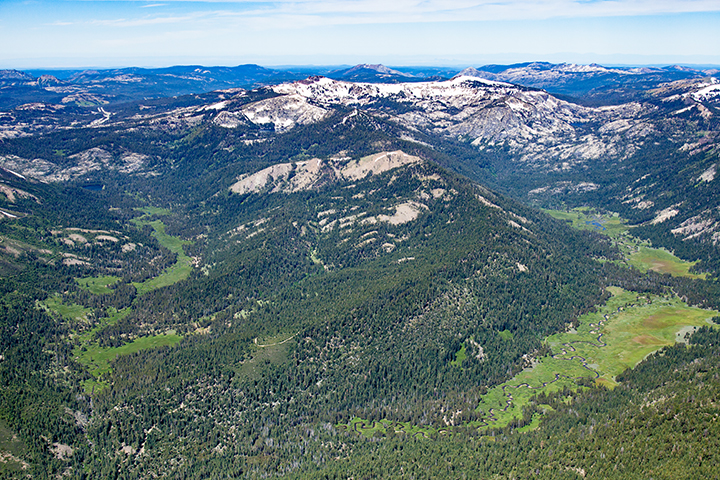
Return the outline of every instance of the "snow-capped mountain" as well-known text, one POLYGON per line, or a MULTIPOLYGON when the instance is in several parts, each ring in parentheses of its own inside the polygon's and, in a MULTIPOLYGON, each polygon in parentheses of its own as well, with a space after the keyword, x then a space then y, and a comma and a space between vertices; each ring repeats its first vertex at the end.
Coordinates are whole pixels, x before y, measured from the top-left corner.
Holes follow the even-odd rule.
POLYGON ((283 96, 273 102, 284 105, 296 104, 299 98, 307 99, 306 110, 321 108, 328 109, 335 105, 380 111, 397 123, 410 129, 467 141, 481 149, 499 146, 508 148, 520 157, 522 162, 548 169, 567 169, 571 165, 598 158, 602 155, 624 157, 632 153, 635 147, 624 141, 626 137, 642 138, 655 128, 641 118, 648 108, 636 103, 614 107, 589 108, 558 99, 544 91, 524 88, 508 83, 465 76, 457 76, 449 81, 394 84, 376 84, 343 82, 320 77, 270 87, 274 92, 283 96), (590 130, 590 126, 599 124, 601 128, 590 130))
POLYGON ((647 90, 672 81, 696 79, 715 74, 715 71, 703 71, 679 66, 657 67, 607 67, 597 64, 583 65, 563 63, 557 64, 542 62, 534 62, 511 65, 489 65, 475 68, 471 67, 461 71, 459 75, 502 81, 525 86, 544 89, 554 94, 567 95, 586 104, 601 105, 625 103, 644 99, 644 94, 647 90))
MULTIPOLYGON (((500 187, 513 189, 517 195, 542 203, 546 198, 588 192, 620 203, 638 214, 638 222, 660 218, 679 232, 691 232, 681 224, 703 212, 696 206, 687 206, 675 194, 668 195, 665 159, 678 157, 671 173, 676 184, 710 186, 716 182, 720 103, 720 85, 716 79, 680 68, 654 69, 610 69, 598 66, 531 64, 515 67, 516 76, 509 78, 508 68, 480 74, 469 69, 447 81, 416 81, 400 83, 347 82, 318 76, 252 90, 229 89, 157 102, 143 102, 117 108, 111 104, 85 110, 71 104, 84 101, 92 103, 94 97, 79 93, 69 102, 23 104, 0 115, 0 137, 5 139, 49 133, 63 129, 115 129, 123 131, 153 130, 171 133, 214 127, 241 133, 243 145, 269 141, 300 127, 310 129, 325 122, 344 123, 360 117, 391 127, 400 138, 431 146, 438 142, 454 142, 469 152, 465 164, 474 157, 491 158, 493 174, 500 187), (690 78, 661 83, 642 90, 636 101, 600 106, 581 105, 540 89, 516 85, 497 78, 517 81, 534 71, 541 79, 596 76, 603 85, 613 85, 613 77, 649 79, 651 75, 688 74, 690 78), (673 217, 661 214, 668 209, 679 211, 673 217)), ((112 162, 95 155, 81 157, 85 163, 72 164, 73 156, 61 162, 12 154, 3 155, 11 170, 32 176, 35 171, 44 180, 80 178, 86 172, 112 168, 116 171, 133 175, 149 175, 153 173, 152 161, 143 156, 137 168, 129 168, 124 159, 134 152, 123 152, 112 162)))

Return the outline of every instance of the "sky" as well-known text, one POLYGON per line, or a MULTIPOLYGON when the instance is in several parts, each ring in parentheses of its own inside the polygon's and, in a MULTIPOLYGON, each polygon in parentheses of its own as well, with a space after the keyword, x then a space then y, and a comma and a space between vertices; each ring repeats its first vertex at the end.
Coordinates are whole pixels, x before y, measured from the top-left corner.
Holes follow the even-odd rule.
POLYGON ((393 66, 427 65, 448 66, 471 66, 536 61, 613 65, 668 65, 673 64, 720 65, 720 0, 305 0, 191 1, 177 0, 133 1, 91 0, 0 0, 0 68, 28 69, 67 68, 158 67, 193 64, 210 66, 254 63, 266 66, 295 65, 353 65, 359 63, 381 63, 393 66))

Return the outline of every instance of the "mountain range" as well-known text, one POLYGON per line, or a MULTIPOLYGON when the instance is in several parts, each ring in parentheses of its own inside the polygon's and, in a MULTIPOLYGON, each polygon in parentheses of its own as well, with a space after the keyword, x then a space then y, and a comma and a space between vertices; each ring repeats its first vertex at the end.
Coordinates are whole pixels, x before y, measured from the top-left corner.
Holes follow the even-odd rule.
MULTIPOLYGON (((602 196, 606 205, 640 223, 645 222, 679 238, 694 238, 716 244, 718 229, 717 206, 712 202, 717 158, 719 83, 712 77, 668 81, 660 87, 643 90, 642 99, 623 104, 592 107, 569 102, 546 92, 494 80, 459 75, 450 80, 387 84, 348 82, 319 77, 252 90, 233 89, 163 101, 135 102, 116 107, 81 108, 49 103, 23 105, 7 112, 0 121, 3 137, 10 138, 80 127, 104 128, 185 128, 210 122, 224 128, 249 127, 281 133, 296 126, 320 123, 339 109, 352 109, 351 114, 363 112, 404 131, 400 137, 419 143, 427 142, 428 137, 458 143, 472 158, 457 163, 450 168, 531 202, 582 201, 582 194, 602 196), (676 165, 670 172, 655 160, 659 155, 676 165), (675 189, 668 189, 660 179, 670 173, 675 189), (702 202, 692 200, 697 193, 702 202)), ((533 64, 501 70, 499 76, 518 71, 552 73, 545 81, 550 81, 558 71, 568 75, 607 74, 656 78, 659 72, 696 76, 699 72, 680 68, 619 70, 590 66, 585 68, 533 64)), ((62 173, 52 159, 6 155, 6 164, 28 174, 36 168, 50 176, 79 177, 103 162, 89 160, 94 166, 86 168, 70 163, 71 172, 62 173)), ((93 153, 84 153, 82 158, 93 159, 93 153)))
POLYGON ((230 67, 178 66, 162 68, 131 68, 96 70, 33 70, 26 72, 11 70, 0 70, 0 89, 3 93, 0 108, 7 109, 26 103, 43 102, 87 106, 124 103, 130 101, 201 93, 228 88, 249 88, 302 79, 315 75, 323 75, 338 80, 379 83, 397 83, 448 79, 459 74, 501 81, 546 90, 553 94, 571 97, 573 101, 596 105, 634 100, 646 90, 667 82, 705 77, 717 73, 717 69, 702 69, 676 66, 631 68, 627 67, 610 68, 597 65, 553 64, 540 62, 505 65, 491 65, 461 69, 442 67, 398 67, 394 69, 378 64, 362 64, 350 67, 295 67, 273 69, 250 64, 230 67))
POLYGON ((717 185, 720 85, 712 72, 681 67, 627 68, 532 63, 464 69, 392 68, 368 64, 347 68, 276 70, 251 65, 232 68, 184 67, 30 74, 11 70, 0 73, 0 382, 0 471, 10 477, 254 478, 276 476, 295 478, 421 478, 492 477, 585 478, 706 477, 717 466, 718 321, 720 317, 720 196, 717 185))

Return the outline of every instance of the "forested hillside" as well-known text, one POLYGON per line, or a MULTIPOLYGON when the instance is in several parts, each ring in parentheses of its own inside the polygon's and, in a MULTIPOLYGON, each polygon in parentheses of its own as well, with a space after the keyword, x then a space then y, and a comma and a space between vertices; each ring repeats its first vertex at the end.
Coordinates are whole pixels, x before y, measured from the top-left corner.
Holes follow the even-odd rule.
MULTIPOLYGON (((589 131, 588 113, 535 90, 465 79, 412 86, 348 84, 317 78, 294 84, 248 91, 235 90, 118 105, 113 112, 17 110, 17 129, 0 144, 0 469, 9 477, 134 478, 496 477, 585 478, 703 477, 714 473, 717 406, 717 323, 720 301, 711 228, 701 242, 685 241, 638 217, 635 200, 612 213, 627 171, 602 173, 606 187, 561 193, 537 189, 560 173, 530 165, 531 179, 515 168, 524 161, 510 144, 482 145, 474 139, 533 130, 512 120, 504 134, 491 133, 486 119, 537 101, 538 108, 524 120, 556 134, 572 116, 589 131), (550 215, 500 192, 556 209, 550 215)), ((689 158, 661 145, 650 153, 643 149, 622 162, 664 178, 668 200, 653 199, 663 209, 685 194, 688 215, 701 209, 717 183, 707 174, 692 190, 644 156, 668 156, 687 167, 689 158)))

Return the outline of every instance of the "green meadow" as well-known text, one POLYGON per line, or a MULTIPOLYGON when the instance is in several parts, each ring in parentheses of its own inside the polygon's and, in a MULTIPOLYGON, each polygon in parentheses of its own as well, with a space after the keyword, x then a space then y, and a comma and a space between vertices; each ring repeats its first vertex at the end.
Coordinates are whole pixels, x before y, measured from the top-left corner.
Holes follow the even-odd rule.
MULTIPOLYGON (((683 335, 696 327, 714 325, 711 320, 718 312, 688 306, 676 296, 641 295, 610 286, 611 297, 598 311, 581 316, 576 329, 549 336, 545 340, 552 353, 535 361, 533 365, 520 372, 508 381, 496 386, 483 395, 476 410, 482 417, 465 425, 482 429, 506 427, 514 420, 523 418, 523 408, 531 403, 536 395, 542 392, 548 394, 566 389, 577 392, 592 383, 612 388, 617 385, 616 376, 628 368, 632 368, 650 354, 684 339, 683 335)), ((403 431, 412 435, 430 436, 443 431, 383 420, 372 423, 357 417, 338 427, 368 436, 395 431, 403 431)), ((518 430, 522 432, 533 430, 540 424, 543 415, 535 414, 529 424, 518 430)), ((451 364, 459 366, 462 347, 451 364)))
POLYGON ((75 304, 64 304, 62 298, 58 293, 41 302, 42 305, 49 310, 58 314, 65 319, 75 322, 85 323, 89 321, 88 316, 92 311, 92 309, 75 304))
POLYGON ((629 255, 628 262, 643 272, 650 270, 670 274, 674 276, 682 276, 692 278, 705 278, 705 274, 696 274, 689 271, 691 267, 697 263, 680 260, 671 253, 663 249, 658 249, 641 246, 634 252, 629 255))
POLYGON ((595 231, 616 238, 628 232, 629 228, 626 224, 626 221, 617 215, 597 215, 590 213, 590 210, 586 208, 578 208, 568 211, 543 209, 544 212, 557 219, 566 221, 574 228, 595 231))
POLYGON ((120 280, 120 278, 115 276, 100 276, 98 277, 75 278, 80 287, 85 289, 96 295, 107 294, 113 293, 109 287, 120 280))
POLYGON ((692 278, 705 278, 705 274, 690 273, 690 268, 697 263, 682 260, 666 250, 652 247, 649 243, 632 236, 630 232, 631 227, 627 225, 625 220, 615 214, 593 214, 586 208, 567 211, 555 210, 543 210, 548 214, 557 219, 567 221, 573 228, 594 231, 613 238, 624 257, 624 264, 636 268, 644 273, 651 270, 661 273, 692 278))
MULTIPOLYGON (((119 311, 112 308, 108 308, 108 316, 99 319, 92 329, 84 331, 78 329, 74 334, 80 343, 73 351, 73 356, 87 368, 94 378, 85 382, 84 387, 88 392, 106 387, 102 376, 111 371, 111 361, 120 356, 134 353, 143 350, 174 345, 183 338, 172 331, 159 335, 141 337, 119 347, 102 347, 95 342, 95 336, 100 330, 116 323, 131 312, 131 307, 119 311)), ((191 243, 165 233, 165 224, 160 220, 148 220, 149 216, 169 214, 169 210, 153 207, 146 207, 140 210, 146 215, 133 220, 138 226, 149 225, 154 229, 153 235, 159 243, 177 255, 176 263, 157 276, 146 281, 133 283, 139 295, 175 283, 188 277, 192 270, 192 259, 185 254, 183 246, 191 243)), ((77 305, 64 305, 60 296, 56 295, 44 302, 46 307, 69 319, 88 322, 88 314, 93 310, 77 305)), ((119 277, 109 276, 77 278, 76 280, 80 286, 95 294, 111 293, 109 286, 118 281, 119 277)))
POLYGON ((290 347, 294 341, 295 334, 288 334, 284 333, 278 335, 266 338, 256 338, 254 343, 253 350, 251 357, 243 362, 236 370, 239 377, 251 379, 255 379, 260 378, 266 366, 270 364, 275 365, 282 363, 287 359, 290 347))
POLYGON ((462 362, 467 358, 467 355, 465 343, 464 342, 461 346, 460 350, 455 354, 455 358, 451 363, 452 365, 456 367, 460 367, 462 366, 462 362))
POLYGON ((183 339, 173 331, 164 334, 142 337, 119 347, 105 348, 95 344, 86 344, 73 350, 73 354, 79 362, 86 366, 89 372, 93 375, 94 379, 86 382, 84 386, 86 391, 90 392, 94 389, 104 388, 107 385, 103 382, 102 375, 111 371, 110 362, 119 356, 135 353, 143 350, 174 345, 183 339))
MULTIPOLYGON (((135 219, 134 222, 139 225, 148 225, 152 226, 154 230, 153 235, 161 245, 167 248, 172 252, 178 255, 176 263, 167 269, 161 275, 140 283, 136 282, 132 284, 136 287, 138 295, 160 288, 174 284, 189 277, 192 271, 192 259, 185 254, 183 246, 192 243, 170 235, 165 232, 165 224, 160 220, 149 221, 143 220, 144 216, 139 219, 135 219)), ((157 210, 164 212, 161 208, 157 210)))
POLYGON ((79 362, 87 367, 89 372, 93 375, 93 379, 85 382, 85 388, 87 392, 107 386, 101 380, 102 375, 111 370, 110 363, 116 356, 132 353, 145 349, 173 345, 183 338, 171 331, 166 334, 139 338, 132 342, 119 347, 111 348, 104 348, 95 343, 95 334, 107 326, 113 325, 131 312, 130 308, 119 310, 108 308, 108 316, 100 318, 95 326, 88 330, 83 330, 83 324, 89 323, 88 314, 93 310, 82 306, 74 304, 64 305, 59 294, 44 300, 43 305, 48 309, 60 315, 73 323, 73 334, 79 345, 73 351, 73 355, 79 362))
POLYGON ((99 319, 97 324, 91 330, 78 334, 78 338, 82 344, 87 344, 93 341, 97 332, 108 326, 117 324, 118 321, 126 316, 131 312, 131 308, 129 307, 119 310, 112 307, 107 308, 107 316, 99 319))
POLYGON ((475 424, 480 427, 485 426, 504 427, 514 419, 522 417, 522 409, 539 392, 549 393, 561 390, 566 387, 576 391, 580 388, 578 380, 594 380, 596 384, 603 385, 611 388, 617 385, 615 377, 623 371, 636 365, 648 355, 662 348, 683 340, 682 333, 693 327, 713 325, 711 319, 718 312, 688 306, 676 296, 641 295, 610 286, 611 298, 598 311, 581 316, 579 326, 573 331, 558 333, 547 338, 546 342, 551 348, 553 354, 539 359, 533 366, 524 370, 509 381, 495 387, 482 397, 478 410, 485 414, 485 418, 475 424))
POLYGON ((146 206, 144 207, 138 208, 135 210, 142 212, 147 216, 160 215, 169 215, 172 213, 171 210, 164 208, 153 206, 146 206))

